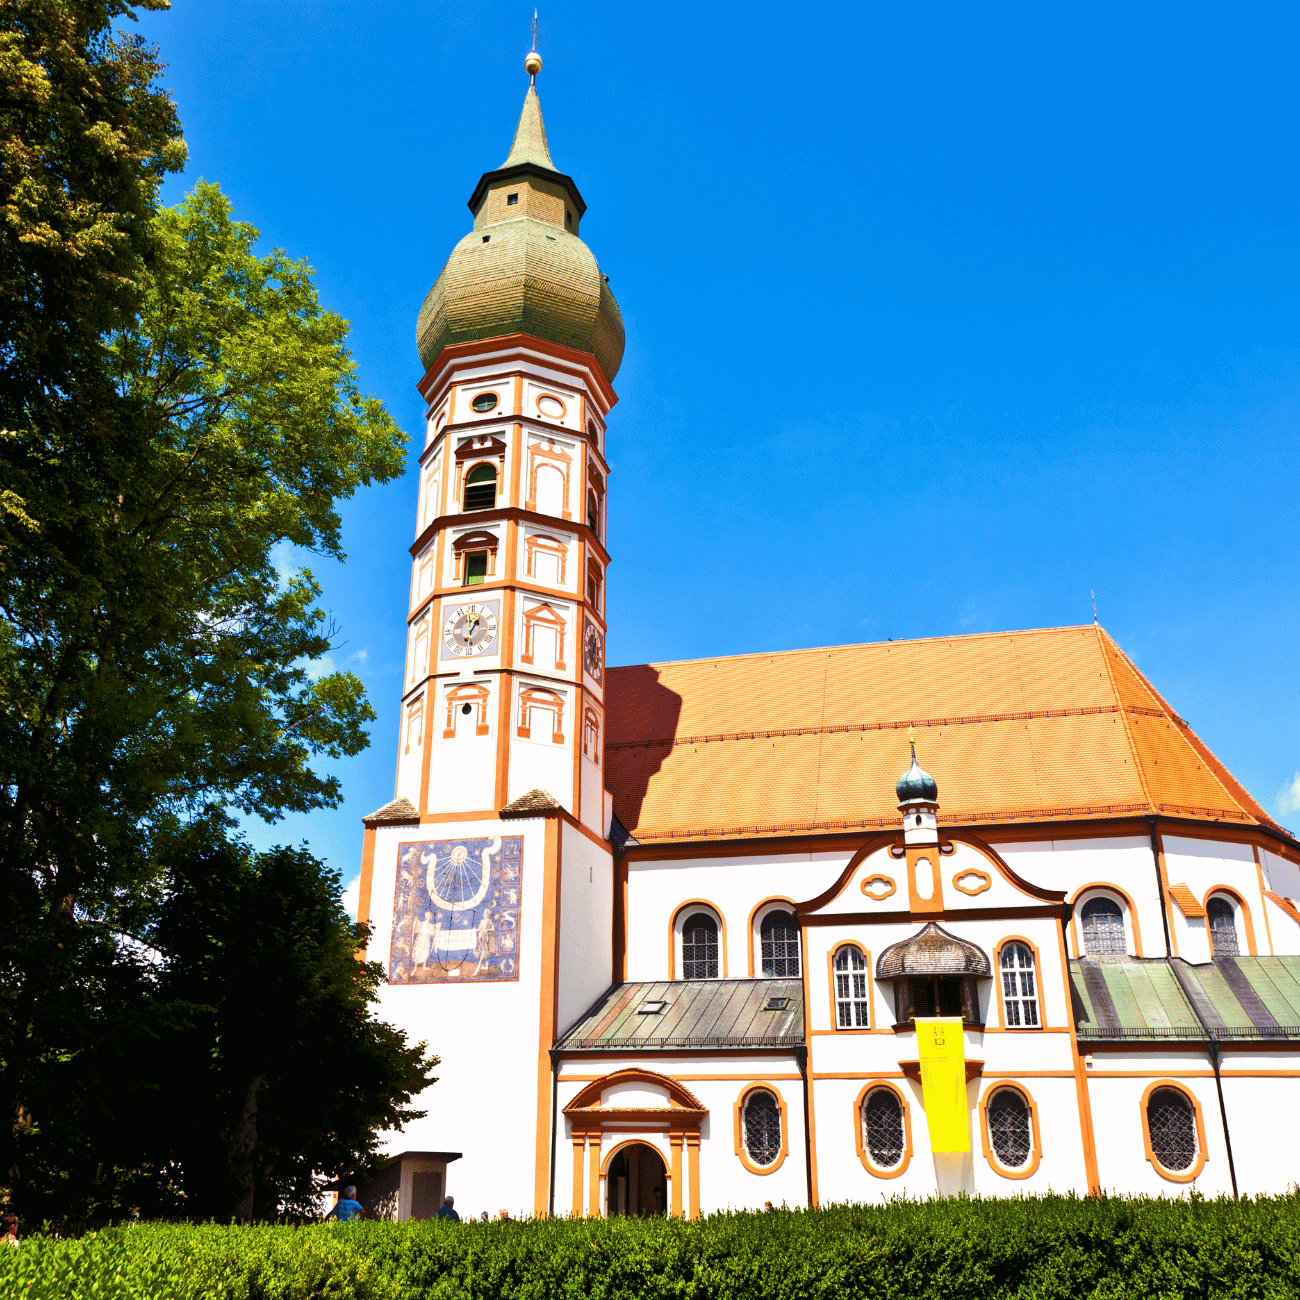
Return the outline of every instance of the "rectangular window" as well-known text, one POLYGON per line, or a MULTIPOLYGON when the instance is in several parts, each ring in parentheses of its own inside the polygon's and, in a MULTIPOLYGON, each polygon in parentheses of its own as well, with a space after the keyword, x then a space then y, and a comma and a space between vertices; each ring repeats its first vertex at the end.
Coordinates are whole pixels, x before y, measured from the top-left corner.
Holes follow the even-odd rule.
POLYGON ((476 585, 481 584, 486 580, 488 555, 486 551, 468 552, 464 558, 464 576, 463 585, 476 585))
POLYGON ((517 205, 519 196, 518 193, 511 193, 507 195, 507 205, 517 205))
POLYGON ((896 1015, 898 1023, 905 1023, 914 1017, 959 1016, 968 1024, 980 1024, 977 993, 973 979, 956 976, 914 976, 908 979, 900 979, 895 982, 896 1015))

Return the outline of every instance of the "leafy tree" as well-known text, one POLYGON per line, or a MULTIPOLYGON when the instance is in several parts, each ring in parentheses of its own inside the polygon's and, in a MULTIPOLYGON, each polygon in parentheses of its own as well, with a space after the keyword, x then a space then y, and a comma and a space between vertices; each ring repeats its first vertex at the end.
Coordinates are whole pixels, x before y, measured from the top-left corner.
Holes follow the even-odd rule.
POLYGON ((384 977, 382 965, 357 961, 366 933, 353 925, 339 904, 339 879, 303 850, 281 849, 259 855, 220 839, 190 835, 174 859, 173 888, 150 935, 162 955, 153 1022, 169 1028, 154 1038, 151 1068, 143 1073, 155 1095, 139 1112, 147 1117, 137 1148, 152 1152, 155 1167, 175 1162, 188 1213, 270 1213, 280 1206, 313 1210, 315 1170, 345 1171, 365 1164, 376 1151, 376 1129, 395 1128, 416 1115, 409 1100, 428 1084, 436 1058, 424 1060, 424 1045, 407 1047, 403 1033, 373 1018, 368 1010, 384 977))
MULTIPOLYGON (((155 50, 137 37, 114 36, 111 23, 138 8, 166 9, 168 0, 0 0, 0 424, 7 432, 6 458, 12 453, 14 436, 39 440, 47 456, 58 456, 65 440, 85 436, 97 402, 112 399, 101 364, 107 331, 128 323, 137 307, 153 236, 151 221, 162 176, 183 166, 186 153, 172 99, 155 83, 162 68, 155 50)), ((22 503, 7 486, 0 513, 22 519, 22 503)))
MULTIPOLYGON (((404 436, 376 399, 360 395, 345 342, 347 323, 318 306, 308 266, 281 253, 255 254, 256 230, 236 222, 216 186, 201 184, 183 205, 152 218, 133 318, 105 334, 101 371, 110 384, 102 407, 80 425, 30 409, 29 424, 5 445, 3 468, 23 513, 0 516, 0 1078, 11 1121, 3 1129, 11 1185, 24 1185, 23 1152, 43 1150, 51 1128, 47 1099, 67 1096, 94 1024, 111 1023, 132 937, 143 934, 168 878, 158 851, 186 822, 237 809, 266 817, 338 803, 338 782, 312 770, 312 758, 359 752, 372 714, 356 677, 338 672, 313 683, 303 667, 332 644, 310 572, 281 582, 273 553, 282 541, 342 559, 336 501, 402 472, 404 436)), ((137 1004, 123 994, 122 1016, 137 1004)))

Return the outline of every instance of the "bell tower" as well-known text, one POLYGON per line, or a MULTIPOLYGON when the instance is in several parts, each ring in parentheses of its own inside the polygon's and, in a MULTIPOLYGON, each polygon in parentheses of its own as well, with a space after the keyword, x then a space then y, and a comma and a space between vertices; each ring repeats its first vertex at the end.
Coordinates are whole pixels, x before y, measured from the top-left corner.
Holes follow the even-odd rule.
POLYGON ((625 341, 621 316, 605 276, 578 232, 587 210, 576 183, 552 161, 535 86, 542 62, 534 49, 524 63, 531 80, 509 151, 501 166, 481 176, 469 199, 473 227, 456 245, 421 307, 416 328, 426 415, 411 568, 407 646, 394 801, 367 817, 358 918, 373 923, 367 957, 384 964, 383 1014, 416 1039, 427 1038, 442 1058, 439 1081, 417 1104, 429 1113, 386 1140, 403 1162, 399 1185, 438 1174, 460 1202, 538 1215, 550 1211, 554 1185, 550 1048, 613 981, 612 799, 604 784, 607 493, 606 428, 625 341))
POLYGON ((459 242, 422 306, 416 330, 425 374, 418 388, 428 404, 412 571, 407 664, 396 790, 424 816, 492 812, 539 788, 601 836, 605 831, 603 767, 607 469, 604 437, 624 341, 622 318, 604 275, 578 233, 587 208, 573 180, 556 169, 550 154, 535 83, 540 56, 528 59, 531 80, 509 154, 499 168, 482 176, 469 199, 474 228, 459 242))

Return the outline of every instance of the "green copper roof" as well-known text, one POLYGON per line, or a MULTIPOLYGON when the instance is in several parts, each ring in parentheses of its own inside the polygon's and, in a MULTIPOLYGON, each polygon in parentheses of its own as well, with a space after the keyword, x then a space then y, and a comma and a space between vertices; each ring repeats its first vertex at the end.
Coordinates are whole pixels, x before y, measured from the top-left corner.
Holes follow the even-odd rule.
POLYGON ((563 1037, 557 1045, 560 1050, 690 1050, 768 1047, 795 1047, 803 1044, 803 990, 801 980, 761 978, 757 979, 691 980, 623 983, 612 986, 563 1037))
POLYGON ((1300 957, 1222 957, 1208 964, 1193 965, 1181 959, 1071 960, 1070 971, 1074 1015, 1080 1041, 1157 1041, 1162 1039, 1245 1040, 1265 1038, 1300 1039, 1300 957))

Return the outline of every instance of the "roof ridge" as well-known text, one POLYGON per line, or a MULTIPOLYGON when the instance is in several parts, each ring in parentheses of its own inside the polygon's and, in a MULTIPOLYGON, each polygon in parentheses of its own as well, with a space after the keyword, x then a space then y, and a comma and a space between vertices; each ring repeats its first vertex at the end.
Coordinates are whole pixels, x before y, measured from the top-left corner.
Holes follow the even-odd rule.
POLYGON ((846 650, 955 641, 968 641, 1012 636, 1043 635, 1072 631, 1087 631, 1091 624, 1041 628, 1008 629, 994 632, 954 633, 928 637, 908 638, 883 642, 859 642, 837 645, 804 647, 701 657, 693 659, 651 661, 607 667, 607 672, 617 672, 629 669, 651 667, 655 668, 691 664, 765 658, 846 650))
POLYGON ((1143 764, 1137 751, 1136 741, 1121 700, 1112 667, 1103 638, 1110 640, 1099 624, 1094 624, 1099 653, 1105 668, 1111 693, 1119 710, 1121 722, 1138 779, 1140 788, 1149 810, 1153 812, 1158 811, 1148 784, 1143 764))
MULTIPOLYGON (((1239 811, 1257 821, 1261 814, 1271 822, 1266 810, 1251 798, 1248 791, 1233 777, 1233 783, 1256 805, 1253 809, 1244 803, 1223 779, 1222 771, 1226 770, 1188 723, 1179 716, 1111 636, 1099 627, 1099 632, 1123 659, 1143 687, 1178 730, 1183 740, 1202 760, 1207 771, 1224 795, 1239 811)), ((1152 800, 1153 811, 1159 812, 1161 807, 1152 800)))

